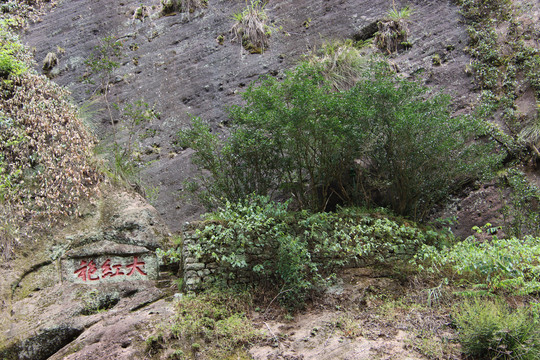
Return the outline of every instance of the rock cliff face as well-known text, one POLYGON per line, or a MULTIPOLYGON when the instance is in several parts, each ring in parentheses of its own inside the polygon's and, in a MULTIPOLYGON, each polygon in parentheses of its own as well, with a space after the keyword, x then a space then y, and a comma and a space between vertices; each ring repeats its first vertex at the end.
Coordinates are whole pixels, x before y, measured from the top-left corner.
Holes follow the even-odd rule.
MULTIPOLYGON (((191 150, 178 147, 175 143, 177 131, 188 124, 191 116, 199 116, 211 123, 214 130, 225 134, 223 123, 227 122, 227 107, 241 102, 239 95, 248 84, 263 75, 280 77, 283 70, 294 66, 304 54, 320 46, 324 41, 349 38, 359 40, 373 37, 378 22, 392 7, 391 0, 296 0, 268 1, 266 12, 279 31, 272 34, 268 47, 262 54, 251 54, 234 41, 231 32, 233 14, 245 8, 244 0, 208 0, 208 6, 189 13, 160 14, 163 4, 158 0, 76 0, 60 2, 24 33, 23 41, 33 48, 40 72, 43 60, 57 54, 57 64, 46 69, 49 76, 72 91, 75 102, 94 109, 87 120, 98 136, 106 140, 113 130, 103 102, 94 103, 88 91, 91 87, 80 80, 89 76, 85 61, 90 59, 101 39, 112 36, 122 42, 122 55, 111 79, 110 100, 122 106, 141 99, 152 105, 161 116, 136 131, 142 134, 140 156, 144 166, 144 181, 160 189, 155 203, 156 211, 138 196, 105 188, 99 198, 82 213, 82 219, 54 236, 37 240, 9 264, 0 264, 3 275, 0 279, 0 359, 136 359, 145 357, 144 340, 154 325, 171 314, 171 306, 162 299, 171 290, 161 288, 153 281, 145 281, 153 252, 167 241, 168 229, 179 231, 185 221, 195 220, 202 211, 201 207, 185 199, 184 181, 194 176, 196 170, 190 162, 191 150), (119 276, 138 276, 137 281, 116 282, 119 276), (80 282, 103 281, 98 289, 80 282)), ((389 56, 402 77, 422 78, 427 84, 454 96, 456 112, 469 112, 475 104, 479 93, 468 70, 471 59, 465 51, 469 41, 466 26, 454 1, 438 0, 395 1, 398 8, 408 6, 413 10, 409 25, 411 48, 389 56)), ((463 236, 474 225, 481 225, 497 215, 494 210, 499 194, 495 187, 486 185, 449 210, 449 216, 462 208, 463 236), (481 207, 490 208, 489 212, 478 211, 481 207)), ((124 133, 119 136, 126 142, 129 136, 124 133)), ((113 110, 113 119, 121 116, 113 110)))
MULTIPOLYGON (((279 76, 280 72, 295 65, 302 55, 329 40, 350 38, 359 39, 372 37, 376 29, 376 22, 385 16, 391 8, 393 2, 386 0, 365 1, 359 0, 298 0, 270 1, 265 8, 269 18, 280 30, 271 36, 268 48, 263 54, 250 54, 237 42, 231 42, 232 15, 245 7, 245 1, 210 0, 207 7, 194 12, 160 16, 161 4, 156 0, 143 1, 150 16, 140 19, 134 15, 141 1, 104 1, 75 0, 62 2, 26 33, 24 39, 34 49, 38 62, 59 47, 66 51, 60 56, 59 65, 53 70, 54 80, 72 90, 75 100, 81 104, 88 100, 88 86, 79 81, 88 69, 84 64, 101 38, 113 35, 123 42, 123 56, 120 67, 114 73, 114 83, 111 89, 111 102, 125 104, 140 99, 156 106, 161 118, 141 131, 150 130, 153 135, 143 140, 144 181, 159 187, 156 207, 172 231, 178 231, 184 221, 197 218, 201 208, 184 199, 183 183, 196 172, 189 160, 191 151, 174 146, 175 133, 189 122, 191 115, 200 117, 212 123, 216 131, 227 118, 227 107, 240 101, 239 93, 250 83, 262 75, 279 76), (222 44, 217 40, 221 35, 223 39, 222 44)), ((410 6, 413 11, 409 26, 411 49, 392 56, 392 60, 403 76, 420 76, 429 84, 452 94, 456 99, 456 110, 467 110, 475 98, 471 79, 464 71, 471 58, 464 52, 469 37, 457 7, 452 1, 416 1, 396 1, 396 7, 410 6), (432 62, 434 56, 440 58, 440 64, 432 62)), ((93 125, 101 135, 108 133, 110 121, 103 115, 93 117, 93 125)))
MULTIPOLYGON (((94 350, 88 350, 92 354, 85 358, 103 358, 106 352, 114 354, 119 351, 127 357, 137 358, 139 338, 131 340, 137 332, 132 326, 137 322, 139 331, 154 320, 148 313, 150 307, 165 308, 162 301, 156 304, 167 293, 167 289, 157 288, 158 267, 155 249, 166 245, 168 234, 166 227, 162 224, 156 211, 141 198, 106 186, 102 186, 102 195, 83 211, 83 220, 77 220, 54 236, 35 239, 35 243, 19 249, 17 258, 2 266, 3 275, 0 281, 1 314, 0 359, 47 359, 78 338, 89 349, 104 336, 111 337, 106 341, 119 346, 116 350, 100 346, 101 356, 94 350), (128 313, 130 320, 125 319, 128 313)), ((73 347, 69 347, 55 358, 64 358, 73 347)))

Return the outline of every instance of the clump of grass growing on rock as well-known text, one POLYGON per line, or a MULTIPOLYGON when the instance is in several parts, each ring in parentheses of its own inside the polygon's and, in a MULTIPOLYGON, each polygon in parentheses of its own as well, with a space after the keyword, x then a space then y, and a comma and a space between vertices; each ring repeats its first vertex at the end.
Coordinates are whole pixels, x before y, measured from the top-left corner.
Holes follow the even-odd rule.
POLYGON ((273 27, 268 24, 268 17, 265 10, 266 3, 264 3, 259 0, 252 1, 240 12, 234 14, 233 17, 235 23, 231 29, 231 31, 234 35, 233 40, 240 39, 244 48, 252 53, 262 53, 267 46, 268 48, 268 39, 273 31, 273 27))
POLYGON ((369 66, 370 57, 366 56, 369 52, 369 48, 360 47, 349 39, 344 41, 332 41, 324 43, 320 49, 314 52, 309 56, 307 61, 310 65, 319 70, 320 73, 332 86, 336 91, 349 90, 362 78, 369 66))
POLYGON ((394 3, 393 8, 384 19, 378 22, 378 30, 375 37, 375 42, 378 48, 384 52, 391 54, 396 52, 409 46, 408 39, 409 32, 408 25, 408 19, 412 13, 411 9, 407 7, 400 10, 397 10, 394 3))
POLYGON ((162 15, 169 15, 175 13, 175 12, 192 13, 201 8, 207 7, 209 1, 205 0, 161 0, 162 8, 162 15))

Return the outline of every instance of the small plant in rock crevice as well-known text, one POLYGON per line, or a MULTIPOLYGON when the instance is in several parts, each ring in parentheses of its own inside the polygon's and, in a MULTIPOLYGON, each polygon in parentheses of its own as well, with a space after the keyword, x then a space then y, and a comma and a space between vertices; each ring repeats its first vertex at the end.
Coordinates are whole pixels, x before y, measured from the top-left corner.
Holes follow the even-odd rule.
POLYGON ((162 15, 167 15, 172 14, 176 12, 187 13, 194 13, 197 9, 204 8, 208 6, 208 0, 161 0, 162 10, 162 15))

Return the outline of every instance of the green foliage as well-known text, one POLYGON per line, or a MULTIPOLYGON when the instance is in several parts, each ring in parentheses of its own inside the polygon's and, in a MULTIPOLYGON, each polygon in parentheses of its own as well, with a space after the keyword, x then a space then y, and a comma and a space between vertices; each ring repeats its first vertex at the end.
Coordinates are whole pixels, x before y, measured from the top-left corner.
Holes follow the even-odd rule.
POLYGON ((20 75, 28 69, 23 59, 24 55, 24 47, 19 41, 17 36, 12 33, 9 28, 9 22, 5 20, 0 20, 0 79, 2 80, 0 83, 0 89, 11 84, 11 79, 20 75))
POLYGON ((413 224, 370 215, 364 210, 351 208, 341 209, 335 213, 287 212, 288 203, 282 204, 271 201, 266 197, 254 196, 237 203, 226 202, 224 207, 206 215, 193 236, 197 238, 197 242, 188 248, 197 257, 211 259, 230 271, 220 274, 222 282, 235 277, 237 273, 248 273, 250 277, 272 284, 282 292, 281 303, 291 309, 302 308, 309 293, 324 283, 324 279, 331 277, 333 272, 345 266, 361 262, 381 262, 386 263, 389 259, 406 258, 414 253, 421 244, 440 241, 439 235, 432 231, 422 231, 413 224))
POLYGON ((19 62, 12 56, 11 51, 5 50, 3 47, 0 51, 0 78, 6 79, 11 76, 18 76, 23 72, 24 68, 20 62, 19 62))
POLYGON ((474 284, 480 284, 489 291, 503 290, 519 294, 537 293, 540 289, 540 238, 531 237, 527 236, 522 240, 516 238, 502 239, 495 238, 489 242, 479 242, 474 237, 470 237, 449 247, 438 249, 434 246, 423 245, 414 260, 421 271, 426 270, 450 278, 461 278, 469 280, 474 284))
POLYGON ((253 192, 261 194, 276 190, 291 196, 301 207, 317 211, 334 208, 336 203, 346 204, 390 206, 396 213, 421 219, 433 205, 442 200, 456 187, 477 177, 496 162, 497 158, 489 155, 490 144, 469 141, 482 132, 482 125, 473 118, 465 116, 450 117, 450 98, 441 94, 430 95, 428 89, 415 82, 399 79, 382 63, 376 63, 370 68, 351 89, 335 93, 315 67, 305 64, 287 73, 283 81, 268 77, 250 86, 243 96, 248 104, 230 108, 231 134, 223 145, 218 135, 200 120, 196 119, 191 129, 181 132, 181 144, 195 149, 193 160, 200 168, 209 172, 211 177, 202 180, 204 194, 216 203, 222 196, 234 202, 253 192))
POLYGON ((413 11, 407 6, 398 10, 395 7, 391 9, 387 15, 389 19, 396 20, 402 20, 407 19, 411 16, 413 11))
POLYGON ((510 18, 510 11, 512 7, 512 3, 511 0, 492 0, 488 1, 482 0, 459 0, 458 3, 462 8, 461 12, 469 21, 476 22, 480 22, 486 19, 495 18, 495 19, 504 20, 510 18))
POLYGON ((108 36, 99 40, 99 44, 94 47, 94 50, 84 62, 88 70, 87 77, 82 80, 91 84, 95 84, 95 80, 90 77, 94 76, 97 77, 98 82, 97 83, 98 90, 103 91, 104 93, 108 92, 108 88, 110 85, 111 77, 114 71, 120 66, 119 62, 122 56, 123 44, 113 36, 108 36))
POLYGON ((156 254, 160 260, 166 264, 171 264, 178 263, 182 261, 182 255, 181 251, 183 244, 183 238, 179 236, 173 237, 173 241, 174 247, 166 250, 160 248, 156 249, 156 254))
POLYGON ((530 182, 521 171, 514 169, 509 169, 505 177, 506 182, 505 184, 511 191, 508 202, 503 200, 503 212, 505 223, 505 231, 511 235, 520 238, 525 235, 540 236, 540 211, 539 207, 540 201, 540 189, 530 182))
POLYGON ((161 333, 157 333, 159 334, 149 336, 145 341, 146 347, 146 352, 150 355, 154 355, 158 353, 163 347, 163 343, 164 341, 163 336, 161 333))
POLYGON ((197 295, 188 295, 181 298, 176 305, 176 312, 170 330, 172 336, 191 344, 191 348, 186 347, 184 354, 189 351, 202 353, 210 358, 221 359, 225 358, 239 349, 250 344, 261 336, 260 332, 255 329, 247 317, 251 304, 251 299, 248 293, 238 293, 222 290, 224 291, 210 291, 197 295), (204 347, 198 344, 205 343, 204 347))
POLYGON ((537 148, 539 139, 538 120, 538 114, 531 116, 519 114, 517 101, 521 96, 521 89, 531 86, 536 92, 536 99, 540 100, 540 87, 538 81, 540 72, 539 49, 527 45, 524 39, 532 28, 513 17, 518 12, 511 0, 496 0, 492 1, 476 0, 460 0, 461 12, 469 22, 470 45, 466 48, 474 60, 472 67, 478 87, 482 89, 483 93, 477 112, 487 120, 499 111, 502 113, 503 126, 499 128, 492 126, 491 135, 503 146, 509 151, 510 157, 524 162, 529 161, 531 157, 536 158, 540 157, 540 153, 537 148))
POLYGON ((526 308, 510 309, 507 304, 502 301, 494 301, 483 299, 467 300, 453 312, 453 316, 459 332, 459 339, 464 353, 474 359, 528 359, 533 360, 540 358, 540 323, 537 312, 526 308))

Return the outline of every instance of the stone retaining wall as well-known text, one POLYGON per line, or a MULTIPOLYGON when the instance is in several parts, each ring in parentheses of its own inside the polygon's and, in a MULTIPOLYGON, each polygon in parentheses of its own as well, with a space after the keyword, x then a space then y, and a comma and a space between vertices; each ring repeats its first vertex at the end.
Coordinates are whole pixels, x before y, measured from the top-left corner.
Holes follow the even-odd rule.
MULTIPOLYGON (((230 285, 254 284, 258 283, 263 279, 250 269, 259 264, 265 266, 265 270, 275 268, 275 252, 279 245, 277 244, 269 244, 253 249, 246 253, 244 259, 249 266, 242 268, 232 268, 228 266, 220 264, 213 258, 209 255, 197 256, 194 249, 199 240, 196 230, 201 223, 194 222, 185 224, 183 230, 182 268, 183 272, 183 282, 184 290, 188 292, 199 292, 207 288, 213 284, 230 285)), ((362 267, 374 262, 373 258, 360 258, 355 256, 348 259, 342 259, 347 263, 341 268, 356 267, 362 267)), ((390 262, 405 258, 409 258, 415 253, 415 249, 410 248, 399 253, 390 253, 385 255, 385 261, 390 262)), ((323 264, 336 259, 328 258, 312 255, 312 260, 316 263, 323 264)))

